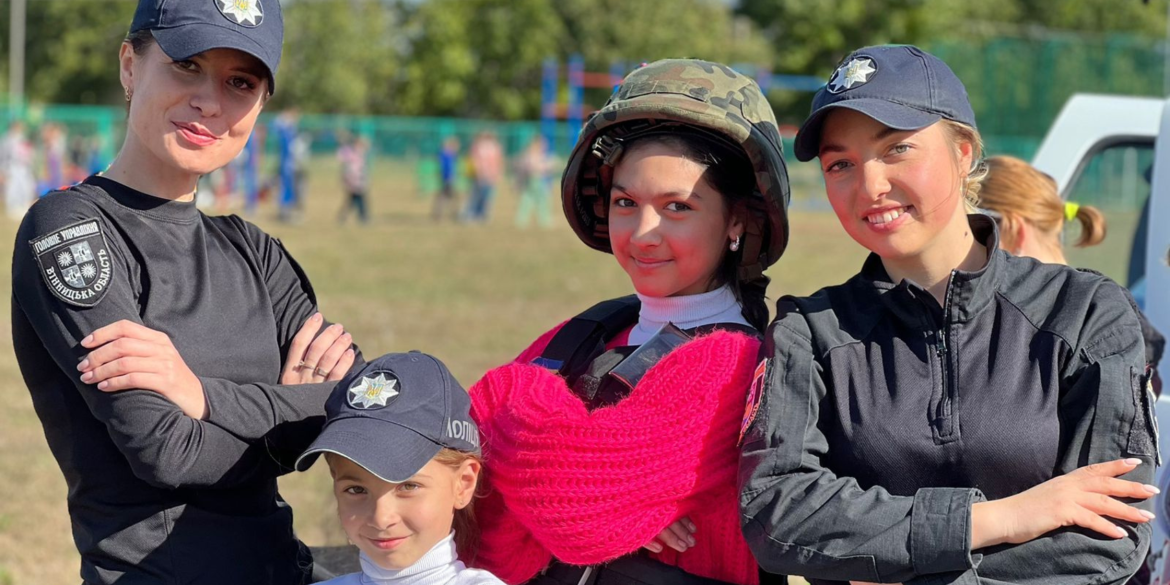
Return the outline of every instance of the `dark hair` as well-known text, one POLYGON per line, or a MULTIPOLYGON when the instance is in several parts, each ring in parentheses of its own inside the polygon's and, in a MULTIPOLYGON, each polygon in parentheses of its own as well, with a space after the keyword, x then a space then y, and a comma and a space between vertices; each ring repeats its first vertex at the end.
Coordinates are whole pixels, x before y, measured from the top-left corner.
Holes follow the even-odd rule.
MULTIPOLYGON (((627 155, 635 149, 654 144, 666 146, 676 150, 685 158, 704 167, 702 179, 722 195, 725 211, 731 215, 739 205, 748 213, 746 205, 740 205, 752 197, 758 189, 754 168, 742 148, 706 135, 700 131, 688 131, 681 128, 674 132, 648 135, 636 138, 625 145, 627 155)), ((741 245, 737 251, 725 250, 723 258, 713 277, 713 284, 728 284, 742 308, 742 315, 748 323, 761 332, 765 330, 769 321, 769 314, 765 295, 770 279, 763 275, 751 280, 741 280, 739 268, 745 246, 741 245)), ((745 217, 746 222, 767 220, 754 217, 745 217)))
POLYGON ((156 42, 152 33, 148 30, 141 30, 129 33, 124 42, 128 42, 131 46, 135 54, 140 56, 144 54, 149 46, 156 42))

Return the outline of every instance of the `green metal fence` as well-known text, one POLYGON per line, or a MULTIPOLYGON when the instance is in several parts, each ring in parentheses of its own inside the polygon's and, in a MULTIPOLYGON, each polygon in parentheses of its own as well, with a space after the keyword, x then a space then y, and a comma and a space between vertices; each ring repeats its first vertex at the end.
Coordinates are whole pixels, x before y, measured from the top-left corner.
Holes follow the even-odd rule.
MULTIPOLYGON (((1086 92, 1163 96, 1164 42, 1127 36, 1046 35, 1041 38, 1004 37, 933 43, 927 48, 951 65, 967 87, 989 154, 1010 154, 1029 160, 1062 106, 1073 93, 1086 92)), ((302 115, 299 127, 311 136, 314 154, 331 154, 345 134, 363 135, 371 141, 374 157, 410 163, 417 171, 416 182, 425 193, 438 188, 437 153, 445 137, 457 137, 465 150, 477 133, 487 130, 498 135, 507 154, 516 153, 542 129, 538 122, 505 122, 436 118, 362 117, 331 115, 302 115)), ((91 137, 100 162, 110 160, 123 137, 125 114, 121 107, 33 106, 22 110, 0 106, 0 119, 5 125, 13 114, 27 120, 35 135, 38 126, 51 122, 61 125, 69 135, 91 137)), ((793 183, 798 192, 820 193, 820 178, 815 165, 793 163, 793 183)), ((559 155, 566 156, 576 131, 560 122, 554 144, 559 155)), ((1087 171, 1102 175, 1097 182, 1108 182, 1107 164, 1087 171)), ((278 145, 270 132, 264 150, 274 155, 278 145)), ((258 127, 266 128, 273 117, 265 113, 258 127)), ((791 138, 784 146, 791 153, 791 138)))
POLYGON ((966 86, 982 133, 996 139, 988 141, 1006 153, 1021 154, 1035 149, 1029 143, 1042 137, 1070 96, 1076 93, 1099 93, 1144 96, 1164 96, 1165 41, 1119 35, 1101 36, 1047 34, 1041 38, 998 37, 981 40, 948 41, 931 44, 927 49, 949 64, 966 86))

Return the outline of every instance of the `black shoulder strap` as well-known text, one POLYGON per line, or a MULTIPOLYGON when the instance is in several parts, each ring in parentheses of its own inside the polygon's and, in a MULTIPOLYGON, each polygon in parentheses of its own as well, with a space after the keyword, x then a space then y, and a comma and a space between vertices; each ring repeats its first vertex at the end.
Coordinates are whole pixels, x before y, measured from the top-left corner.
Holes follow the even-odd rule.
POLYGON ((606 343, 634 323, 637 319, 640 308, 640 303, 635 294, 599 303, 570 320, 556 333, 539 358, 533 361, 533 364, 553 370, 567 379, 594 359, 599 349, 603 351, 606 343))

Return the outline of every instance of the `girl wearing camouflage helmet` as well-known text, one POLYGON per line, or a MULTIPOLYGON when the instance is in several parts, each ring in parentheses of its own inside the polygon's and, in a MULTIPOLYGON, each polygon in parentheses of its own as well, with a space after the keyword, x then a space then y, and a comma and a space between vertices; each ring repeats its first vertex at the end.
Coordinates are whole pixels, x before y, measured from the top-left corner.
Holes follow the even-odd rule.
POLYGON ((803 575, 817 585, 833 582, 1100 584, 1125 582, 1144 559, 1150 536, 1150 499, 1157 451, 1140 326, 1122 288, 1098 275, 1010 255, 998 248, 995 222, 972 211, 982 173, 980 140, 964 87, 945 63, 913 46, 864 47, 850 55, 814 99, 814 110, 797 135, 795 152, 802 161, 819 157, 829 200, 847 233, 872 252, 857 276, 806 298, 783 297, 765 340, 765 390, 744 440, 739 478, 745 535, 763 568, 803 575))
POLYGON ((753 381, 761 331, 767 321, 764 269, 779 258, 787 241, 788 181, 773 113, 753 81, 722 65, 694 60, 666 60, 647 65, 628 75, 609 102, 587 122, 568 164, 562 183, 564 210, 575 232, 588 246, 612 254, 628 276, 637 295, 603 302, 541 336, 513 362, 489 372, 472 388, 473 414, 481 428, 487 471, 485 500, 477 507, 482 533, 478 549, 469 561, 512 583, 758 583, 761 576, 739 530, 734 483, 744 400, 753 381))

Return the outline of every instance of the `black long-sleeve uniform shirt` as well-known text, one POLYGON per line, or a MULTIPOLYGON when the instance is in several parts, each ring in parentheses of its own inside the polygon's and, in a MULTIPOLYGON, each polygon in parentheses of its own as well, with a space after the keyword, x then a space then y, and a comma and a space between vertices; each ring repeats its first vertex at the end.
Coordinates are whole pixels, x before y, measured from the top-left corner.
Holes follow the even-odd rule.
POLYGON ((304 582, 312 561, 293 533, 291 511, 277 493, 276 478, 315 437, 323 421, 323 404, 333 384, 276 386, 292 336, 316 310, 315 298, 306 276, 277 240, 237 217, 207 217, 191 203, 163 200, 96 176, 73 188, 46 196, 30 209, 18 232, 13 261, 12 323, 15 353, 52 452, 66 478, 73 535, 82 558, 81 576, 86 583, 129 585, 141 583, 292 584, 304 582), (79 342, 95 329, 125 318, 166 333, 189 368, 200 378, 210 408, 206 420, 194 420, 156 392, 140 390, 106 393, 80 381, 76 366, 88 351, 79 342))
POLYGON ((1059 529, 1030 542, 971 551, 970 516, 972 503, 1009 496, 1084 465, 1126 457, 1140 457, 1144 463, 1123 478, 1152 484, 1156 456, 1152 396, 1147 391, 1143 339, 1134 308, 1121 287, 1100 275, 1012 256, 998 250, 994 224, 984 216, 970 216, 975 237, 989 249, 988 265, 976 272, 953 271, 943 307, 925 290, 909 282, 893 283, 875 255, 853 279, 805 298, 784 297, 765 341, 766 372, 761 404, 744 440, 740 471, 742 521, 748 542, 765 570, 807 576, 815 582, 858 580, 874 582, 1061 585, 1121 583, 1140 566, 1149 545, 1150 525, 1122 524, 1129 536, 1116 541, 1079 528, 1059 529))

